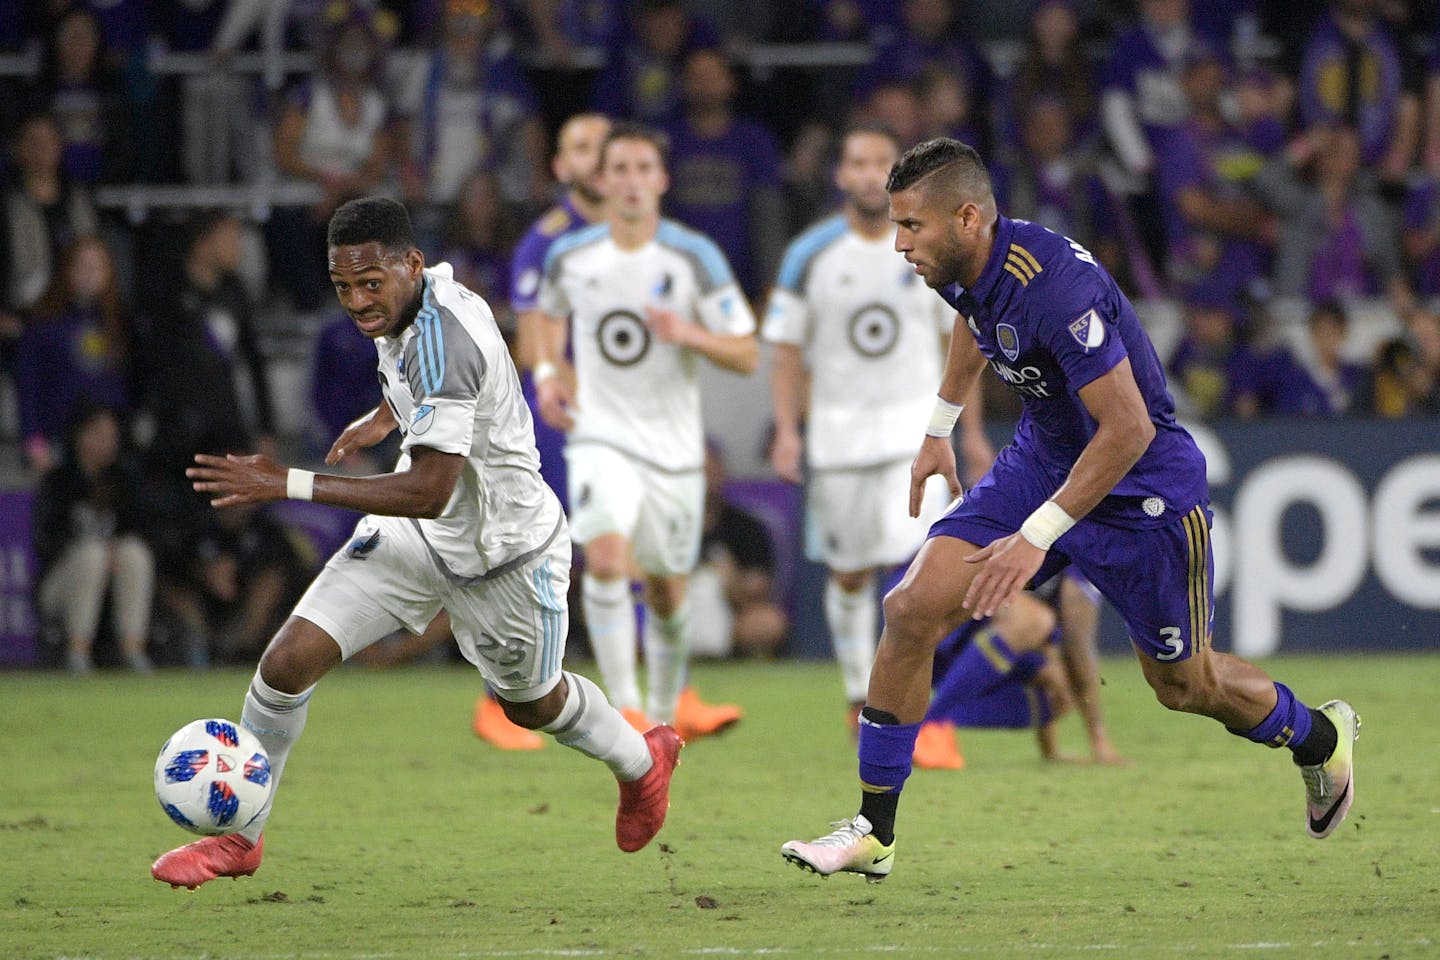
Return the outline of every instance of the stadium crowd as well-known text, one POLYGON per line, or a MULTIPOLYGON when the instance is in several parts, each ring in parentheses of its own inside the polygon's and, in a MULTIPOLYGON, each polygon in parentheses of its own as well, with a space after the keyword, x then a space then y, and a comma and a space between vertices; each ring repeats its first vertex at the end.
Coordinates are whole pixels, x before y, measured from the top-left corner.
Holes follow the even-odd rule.
MULTIPOLYGON (((425 0, 388 6, 363 0, 52 0, 0 7, 0 437, 12 463, 8 485, 34 488, 37 609, 76 672, 86 671, 107 595, 116 650, 135 669, 148 669, 146 611, 154 596, 160 656, 179 662, 252 661, 321 558, 312 541, 278 515, 210 508, 189 490, 182 471, 194 451, 290 448, 316 459, 347 423, 379 402, 374 350, 335 303, 323 257, 326 220, 342 201, 371 192, 397 197, 412 209, 427 262, 448 261, 512 333, 510 256, 519 237, 556 199, 550 142, 565 117, 591 110, 660 127, 670 142, 667 214, 716 240, 758 309, 788 240, 835 205, 831 163, 840 132, 852 122, 881 123, 906 143, 950 135, 974 144, 994 170, 1001 211, 1051 227, 1091 249, 1133 298, 1166 360, 1181 411, 1190 417, 1440 417, 1440 14, 1405 0, 1032 0, 494 0, 425 0)), ((1005 418, 1017 407, 997 390, 986 411, 1005 418)), ((346 465, 360 472, 394 454, 384 449, 346 465)))

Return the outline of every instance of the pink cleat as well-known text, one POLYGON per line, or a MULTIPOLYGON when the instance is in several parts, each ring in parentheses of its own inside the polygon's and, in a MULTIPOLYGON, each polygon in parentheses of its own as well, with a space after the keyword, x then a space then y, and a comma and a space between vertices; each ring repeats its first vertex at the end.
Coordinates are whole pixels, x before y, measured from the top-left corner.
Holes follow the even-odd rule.
POLYGON ((664 825, 669 804, 669 787, 674 769, 679 763, 678 754, 685 744, 673 727, 658 724, 644 734, 653 762, 652 768, 638 780, 619 783, 620 800, 616 820, 616 843, 623 852, 635 852, 646 846, 664 825))
POLYGON ((153 879, 171 884, 172 888, 186 887, 192 891, 208 881, 225 876, 234 878, 253 875, 259 867, 263 852, 263 836, 254 844, 237 834, 209 836, 167 852, 155 861, 151 869, 153 879))

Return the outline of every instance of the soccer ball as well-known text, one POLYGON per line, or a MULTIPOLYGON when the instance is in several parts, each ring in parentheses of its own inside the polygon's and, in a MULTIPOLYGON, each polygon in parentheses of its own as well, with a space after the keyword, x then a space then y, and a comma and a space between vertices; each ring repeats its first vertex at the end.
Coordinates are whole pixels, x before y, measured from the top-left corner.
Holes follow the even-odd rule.
POLYGON ((252 822, 269 798, 272 782, 269 758, 256 736, 239 725, 224 719, 195 720, 174 733, 161 749, 154 770, 156 795, 163 810, 175 823, 192 832, 205 835, 221 835, 237 832, 252 822))

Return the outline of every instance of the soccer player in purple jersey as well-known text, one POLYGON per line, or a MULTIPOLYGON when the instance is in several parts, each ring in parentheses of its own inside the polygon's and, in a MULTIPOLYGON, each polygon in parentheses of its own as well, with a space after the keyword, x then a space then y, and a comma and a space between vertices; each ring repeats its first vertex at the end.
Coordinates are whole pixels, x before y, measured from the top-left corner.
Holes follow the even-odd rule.
POLYGON ((938 472, 960 493, 950 435, 961 405, 987 364, 1022 397, 1024 408, 1014 439, 974 488, 932 527, 926 546, 884 601, 885 625, 875 661, 859 736, 860 812, 814 842, 789 841, 781 849, 786 860, 823 875, 847 870, 875 882, 890 874, 894 860, 894 820, 920 722, 929 703, 931 662, 937 642, 965 618, 991 617, 1024 588, 1074 563, 1124 618, 1146 679, 1166 708, 1211 717, 1247 740, 1292 750, 1307 792, 1307 832, 1318 839, 1333 833, 1347 813, 1353 797, 1352 748, 1360 723, 1350 704, 1335 699, 1313 710, 1251 663, 1212 649, 1213 573, 1204 459, 1189 434, 1177 424, 1160 362, 1129 301, 1085 248, 1044 228, 998 215, 988 172, 974 149, 951 138, 936 138, 913 147, 889 173, 890 217, 898 226, 896 245, 926 283, 960 312, 933 416, 912 468, 912 515, 924 480, 938 472))

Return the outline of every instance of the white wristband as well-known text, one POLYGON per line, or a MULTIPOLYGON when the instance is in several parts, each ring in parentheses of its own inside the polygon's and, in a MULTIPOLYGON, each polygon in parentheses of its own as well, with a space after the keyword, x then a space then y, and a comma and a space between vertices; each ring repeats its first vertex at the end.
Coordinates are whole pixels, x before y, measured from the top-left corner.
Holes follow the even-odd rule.
POLYGON ((287 474, 286 491, 288 499, 309 501, 313 499, 315 472, 294 468, 290 468, 287 474))
POLYGON ((1056 540, 1074 526, 1076 521, 1054 501, 1046 499, 1023 523, 1019 531, 1024 538, 1039 549, 1048 551, 1056 540))
POLYGON ((965 407, 964 403, 958 404, 952 403, 938 396, 925 432, 927 437, 948 438, 951 434, 955 424, 965 407))
POLYGON ((558 375, 558 369, 556 364, 550 361, 541 361, 535 365, 532 371, 532 381, 537 385, 542 382, 558 375))

